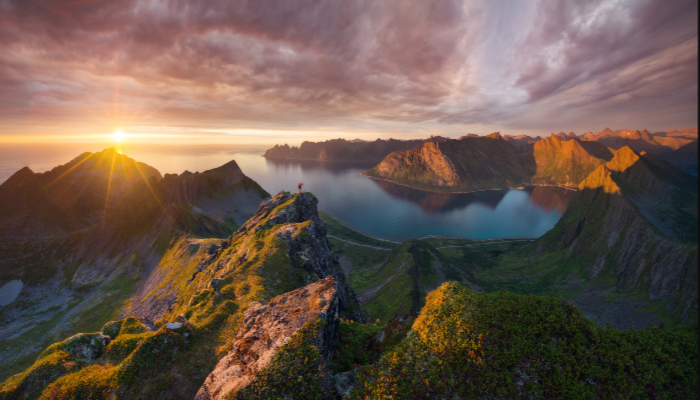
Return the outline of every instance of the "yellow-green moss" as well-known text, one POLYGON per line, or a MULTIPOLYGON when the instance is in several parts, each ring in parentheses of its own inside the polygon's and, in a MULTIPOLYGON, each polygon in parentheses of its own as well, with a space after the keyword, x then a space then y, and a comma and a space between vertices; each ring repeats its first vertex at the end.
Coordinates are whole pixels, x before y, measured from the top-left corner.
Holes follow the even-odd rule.
POLYGON ((697 326, 663 330, 652 328, 641 330, 620 331, 612 328, 598 328, 570 304, 556 298, 518 295, 502 291, 489 294, 476 293, 454 282, 447 282, 428 296, 426 304, 413 327, 413 333, 377 363, 362 372, 353 398, 643 398, 693 398, 698 388, 698 351, 697 326))
POLYGON ((41 394, 38 400, 108 400, 113 389, 111 388, 112 379, 116 370, 113 366, 91 365, 79 371, 68 374, 58 379, 44 389, 41 394))

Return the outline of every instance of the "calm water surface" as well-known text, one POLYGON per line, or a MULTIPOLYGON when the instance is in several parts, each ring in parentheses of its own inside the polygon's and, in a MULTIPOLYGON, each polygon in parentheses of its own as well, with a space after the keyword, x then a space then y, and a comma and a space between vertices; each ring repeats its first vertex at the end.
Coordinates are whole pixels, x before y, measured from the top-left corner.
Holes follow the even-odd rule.
MULTIPOLYGON (((182 173, 185 169, 194 172, 214 168, 234 159, 244 172, 271 194, 275 194, 282 190, 295 191, 298 183, 303 181, 305 190, 312 192, 319 198, 319 209, 333 215, 346 225, 375 237, 397 241, 433 235, 444 235, 478 239, 503 238, 536 238, 551 229, 560 218, 574 192, 560 187, 541 187, 460 194, 426 192, 364 177, 359 174, 372 167, 371 163, 327 163, 311 161, 268 160, 260 156, 268 146, 195 146, 141 145, 122 147, 121 151, 131 157, 155 167, 162 173, 182 173)), ((25 165, 37 172, 42 172, 70 160, 85 151, 101 151, 106 145, 4 145, 0 149, 0 182, 4 182, 11 174, 25 165)))

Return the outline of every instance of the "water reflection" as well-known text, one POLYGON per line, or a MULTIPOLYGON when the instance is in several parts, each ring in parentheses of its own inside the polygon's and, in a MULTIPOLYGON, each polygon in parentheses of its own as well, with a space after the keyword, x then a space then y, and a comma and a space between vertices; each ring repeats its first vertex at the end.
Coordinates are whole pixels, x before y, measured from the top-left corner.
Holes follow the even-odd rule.
POLYGON ((264 158, 265 162, 270 170, 280 173, 286 174, 298 172, 304 174, 311 174, 317 172, 322 172, 329 173, 333 175, 346 175, 350 172, 361 171, 363 172, 375 166, 375 163, 333 162, 327 162, 311 160, 296 160, 270 159, 264 158))
POLYGON ((390 182, 377 180, 373 180, 378 186, 392 197, 398 198, 412 202, 419 205, 422 210, 428 213, 434 213, 440 211, 446 212, 451 210, 463 208, 474 202, 478 202, 486 206, 491 209, 495 209, 507 192, 503 190, 468 193, 446 193, 422 191, 399 185, 390 182))
POLYGON ((530 199, 532 203, 548 211, 555 210, 563 214, 575 192, 574 190, 567 189, 560 187, 542 186, 538 186, 530 189, 530 199))
MULTIPOLYGON (((474 203, 481 204, 494 211, 509 191, 505 190, 497 190, 466 193, 446 193, 422 191, 399 185, 387 181, 373 180, 377 185, 392 197, 409 201, 415 203, 424 211, 428 213, 445 212, 464 208, 474 203)), ((520 189, 529 194, 529 201, 534 205, 548 212, 555 210, 562 215, 575 192, 561 187, 541 186, 520 189)))

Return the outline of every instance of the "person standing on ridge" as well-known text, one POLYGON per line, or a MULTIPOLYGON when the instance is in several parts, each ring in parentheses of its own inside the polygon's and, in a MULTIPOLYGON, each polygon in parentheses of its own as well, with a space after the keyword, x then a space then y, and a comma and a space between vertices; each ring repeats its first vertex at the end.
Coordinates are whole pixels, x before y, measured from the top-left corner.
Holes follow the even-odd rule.
POLYGON ((303 183, 299 183, 298 186, 299 193, 301 193, 302 189, 303 183))

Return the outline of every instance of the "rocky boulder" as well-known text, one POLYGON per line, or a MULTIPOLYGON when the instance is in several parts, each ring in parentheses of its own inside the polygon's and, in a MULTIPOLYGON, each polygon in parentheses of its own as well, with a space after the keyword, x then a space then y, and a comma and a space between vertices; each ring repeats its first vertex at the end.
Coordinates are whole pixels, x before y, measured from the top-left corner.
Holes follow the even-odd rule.
POLYGON ((313 343, 323 358, 327 360, 331 357, 339 337, 339 300, 337 282, 330 276, 304 287, 273 298, 266 304, 252 301, 244 316, 244 320, 234 341, 232 350, 220 360, 216 367, 207 378, 195 397, 196 400, 213 399, 224 399, 227 394, 245 388, 253 382, 258 374, 266 368, 283 345, 289 341, 294 334, 307 324, 320 321, 324 323, 313 343))

